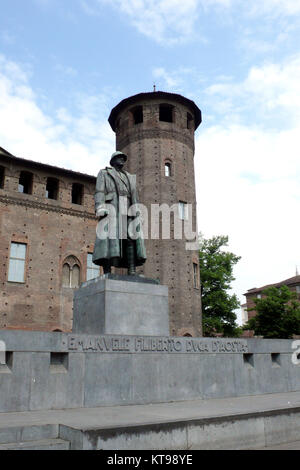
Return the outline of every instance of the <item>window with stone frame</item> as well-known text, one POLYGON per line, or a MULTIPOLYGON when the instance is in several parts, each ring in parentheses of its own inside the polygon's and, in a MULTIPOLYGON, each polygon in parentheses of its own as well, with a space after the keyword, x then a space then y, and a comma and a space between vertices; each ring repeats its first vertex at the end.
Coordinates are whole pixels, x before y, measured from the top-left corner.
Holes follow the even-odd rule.
POLYGON ((92 259, 93 255, 92 253, 88 253, 87 256, 87 278, 86 276, 87 281, 98 277, 99 275, 100 277, 100 266, 94 264, 92 259))
POLYGON ((18 190, 18 192, 26 194, 32 194, 33 176, 33 174, 29 172, 23 171, 21 171, 19 179, 18 190))
POLYGON ((65 260, 63 264, 62 275, 62 285, 63 287, 74 288, 78 288, 80 285, 80 264, 78 259, 74 256, 70 256, 65 259, 65 260))
POLYGON ((27 244, 22 243, 11 242, 10 253, 9 263, 8 276, 8 282, 25 283, 25 270, 26 256, 27 244))

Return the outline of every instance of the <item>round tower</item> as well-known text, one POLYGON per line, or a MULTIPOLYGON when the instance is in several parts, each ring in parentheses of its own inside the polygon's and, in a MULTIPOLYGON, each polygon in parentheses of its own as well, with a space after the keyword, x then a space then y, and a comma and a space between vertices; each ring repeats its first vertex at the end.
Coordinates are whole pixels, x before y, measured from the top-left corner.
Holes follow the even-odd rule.
POLYGON ((116 135, 116 149, 128 155, 126 170, 136 176, 140 202, 147 207, 149 215, 149 237, 145 240, 147 253, 147 262, 138 271, 148 277, 158 278, 161 283, 169 287, 169 302, 170 332, 172 336, 202 336, 201 305, 198 250, 186 250, 186 238, 174 239, 174 219, 171 217, 171 239, 162 239, 161 231, 158 239, 151 239, 151 204, 166 204, 170 207, 177 203, 180 219, 187 217, 187 204, 192 204, 192 212, 193 230, 196 230, 196 202, 194 164, 194 133, 201 122, 201 112, 194 102, 180 95, 166 92, 155 91, 148 93, 141 93, 123 100, 111 111, 109 122, 116 135))

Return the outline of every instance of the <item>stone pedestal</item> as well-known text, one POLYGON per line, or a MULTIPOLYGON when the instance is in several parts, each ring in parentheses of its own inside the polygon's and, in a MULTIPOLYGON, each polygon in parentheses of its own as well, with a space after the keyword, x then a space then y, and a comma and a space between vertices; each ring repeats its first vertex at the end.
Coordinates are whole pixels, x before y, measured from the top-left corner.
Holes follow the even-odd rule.
POLYGON ((84 283, 74 294, 73 333, 130 335, 169 336, 168 293, 168 287, 157 284, 155 280, 134 276, 124 276, 108 274, 84 283))

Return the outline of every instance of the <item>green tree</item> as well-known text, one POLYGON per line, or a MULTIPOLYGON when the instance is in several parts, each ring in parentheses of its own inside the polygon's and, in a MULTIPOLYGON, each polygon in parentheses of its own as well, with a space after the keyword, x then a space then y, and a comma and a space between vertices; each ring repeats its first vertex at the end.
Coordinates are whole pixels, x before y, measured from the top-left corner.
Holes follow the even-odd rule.
POLYGON ((292 338, 293 334, 300 335, 300 303, 297 299, 297 294, 293 292, 286 286, 279 287, 281 288, 271 287, 263 291, 263 297, 254 299, 255 308, 249 310, 255 310, 257 313, 255 317, 251 318, 243 328, 244 329, 254 329, 255 335, 259 335, 265 338, 292 338))
POLYGON ((204 336, 213 336, 217 333, 221 333, 225 336, 239 336, 242 330, 236 325, 236 314, 233 312, 241 305, 235 294, 231 295, 228 291, 231 287, 230 284, 234 280, 233 271, 234 266, 241 258, 228 251, 223 251, 222 248, 228 246, 228 236, 216 236, 210 239, 206 239, 200 234, 200 242, 199 259, 201 282, 202 311, 203 319, 203 332, 204 336))

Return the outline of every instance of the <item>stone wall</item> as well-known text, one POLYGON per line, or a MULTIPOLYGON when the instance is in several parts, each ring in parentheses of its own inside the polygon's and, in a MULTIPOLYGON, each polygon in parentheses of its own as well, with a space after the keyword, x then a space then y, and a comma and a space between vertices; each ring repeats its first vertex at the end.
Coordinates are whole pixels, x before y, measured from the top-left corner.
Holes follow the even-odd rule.
POLYGON ((55 409, 109 405, 153 403, 190 400, 204 398, 214 398, 255 395, 280 392, 300 391, 300 366, 292 363, 293 342, 288 340, 230 339, 162 337, 107 335, 102 336, 21 331, 0 331, 0 340, 6 344, 6 364, 0 365, 0 411, 19 411, 43 409, 55 409))

